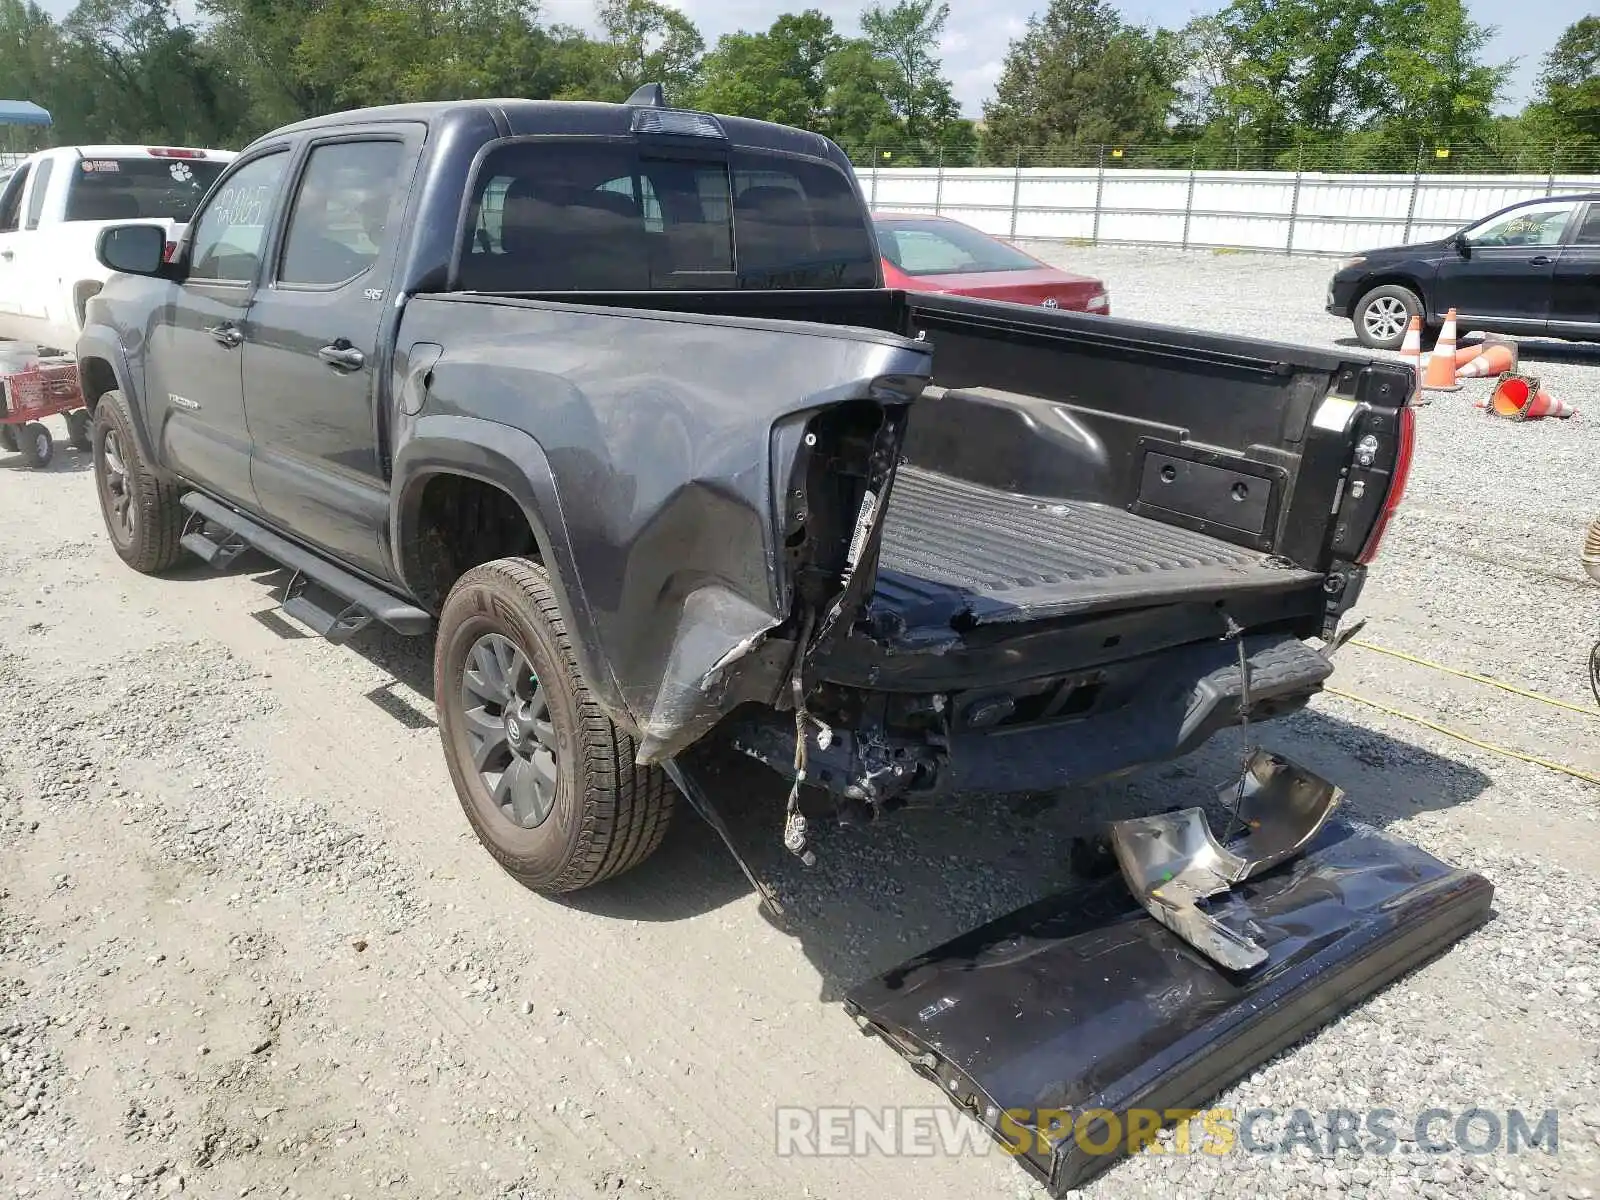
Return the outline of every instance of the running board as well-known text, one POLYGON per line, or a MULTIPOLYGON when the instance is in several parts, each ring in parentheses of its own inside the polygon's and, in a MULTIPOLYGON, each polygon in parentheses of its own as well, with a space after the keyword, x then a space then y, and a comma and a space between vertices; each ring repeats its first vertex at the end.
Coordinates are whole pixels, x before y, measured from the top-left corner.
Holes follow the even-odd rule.
POLYGON ((282 610, 331 642, 342 643, 375 620, 405 636, 425 634, 433 623, 428 613, 403 601, 337 565, 277 535, 251 519, 197 492, 183 494, 181 505, 202 520, 182 537, 179 543, 216 567, 224 566, 248 545, 292 571, 282 610), (308 583, 342 603, 330 608, 308 591, 308 583), (220 541, 205 532, 205 523, 221 527, 227 535, 220 541))
POLYGON ((231 531, 224 531, 225 535, 219 542, 206 533, 207 518, 191 511, 180 539, 180 545, 219 572, 225 570, 248 547, 248 543, 231 531))
POLYGON ((1149 1142, 1183 1110, 1201 1110, 1236 1080, 1410 970, 1434 957, 1489 918, 1493 889, 1487 881, 1373 829, 1333 819, 1323 826, 1303 854, 1209 901, 1209 915, 1266 948, 1266 962, 1247 973, 1222 970, 1131 901, 1119 875, 1052 896, 953 940, 849 991, 844 1006, 865 1032, 878 1035, 975 1119, 1059 1198, 1149 1142))

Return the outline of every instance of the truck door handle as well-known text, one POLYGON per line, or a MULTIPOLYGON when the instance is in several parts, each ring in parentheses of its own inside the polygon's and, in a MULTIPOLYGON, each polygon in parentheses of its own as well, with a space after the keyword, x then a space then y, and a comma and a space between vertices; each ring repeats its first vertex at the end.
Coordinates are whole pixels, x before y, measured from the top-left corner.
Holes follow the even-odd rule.
POLYGON ((206 332, 212 336, 219 344, 227 348, 236 348, 244 342, 244 337, 237 327, 231 324, 225 323, 214 327, 207 328, 206 332))
POLYGON ((3 258, 8 261, 14 259, 14 252, 9 249, 0 250, 0 258, 3 258))
POLYGON ((344 339, 340 339, 333 344, 322 347, 318 352, 319 358, 337 370, 351 371, 360 369, 364 364, 365 359, 363 353, 344 339))
POLYGON ((1529 260, 1530 265, 1549 265, 1554 261, 1550 256, 1542 255, 1538 255, 1529 260))

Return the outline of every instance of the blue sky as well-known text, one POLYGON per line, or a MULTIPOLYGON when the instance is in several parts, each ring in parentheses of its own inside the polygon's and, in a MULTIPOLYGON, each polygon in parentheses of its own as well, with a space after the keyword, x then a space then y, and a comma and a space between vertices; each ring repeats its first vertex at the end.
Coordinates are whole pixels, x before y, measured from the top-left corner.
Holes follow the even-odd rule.
MULTIPOLYGON (((966 115, 979 116, 984 99, 990 95, 1009 42, 1020 34, 1029 15, 1043 8, 1047 0, 950 0, 951 14, 944 50, 944 66, 966 115)), ((1467 0, 1477 19, 1500 27, 1488 53, 1493 61, 1522 60, 1508 89, 1507 108, 1515 111, 1526 100, 1541 58, 1566 26, 1586 15, 1593 0, 1527 0, 1513 9, 1484 0, 1467 0)), ((814 6, 829 14, 843 31, 854 32, 862 2, 853 0, 667 0, 692 16, 710 43, 727 31, 766 28, 779 13, 814 6)), ((1125 0, 1119 5, 1128 21, 1176 28, 1198 13, 1221 7, 1221 2, 1203 6, 1188 0, 1125 0)), ((592 27, 593 0, 541 0, 545 19, 592 27)), ((60 16, 72 7, 72 0, 44 0, 44 7, 60 16)), ((192 12, 192 0, 178 0, 181 11, 192 12)))

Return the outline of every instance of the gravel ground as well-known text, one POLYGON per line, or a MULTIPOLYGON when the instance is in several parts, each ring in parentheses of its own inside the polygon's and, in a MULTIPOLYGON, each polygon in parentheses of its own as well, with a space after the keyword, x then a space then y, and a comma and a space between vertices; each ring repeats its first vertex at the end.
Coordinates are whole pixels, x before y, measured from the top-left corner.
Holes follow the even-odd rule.
MULTIPOLYGON (((555 903, 528 895, 497 871, 464 829, 437 749, 426 644, 364 634, 348 653, 296 634, 273 610, 278 573, 257 559, 221 577, 194 566, 157 581, 123 570, 104 540, 85 459, 66 448, 44 474, 0 465, 0 1039, 0 1196, 453 1196, 1042 1197, 1002 1156, 781 1158, 773 1153, 775 1105, 938 1105, 940 1097, 879 1044, 859 1038, 834 1002, 851 982, 1066 883, 1071 839, 1107 818, 1192 801, 1232 773, 1242 742, 1224 736, 1190 759, 1041 804, 986 804, 908 813, 879 829, 828 831, 815 870, 802 871, 776 847, 776 788, 749 765, 718 761, 718 792, 761 799, 734 812, 734 830, 787 900, 792 929, 773 930, 707 830, 682 819, 659 855, 623 881, 555 903)), ((1088 1188, 1089 1197, 1589 1197, 1600 1188, 1600 903, 1600 792, 1579 780, 1464 743, 1368 706, 1329 696, 1258 736, 1344 785, 1352 814, 1490 877, 1498 891, 1490 925, 1228 1091, 1224 1107, 1303 1109, 1324 1125, 1343 1109, 1558 1110, 1559 1153, 1435 1153, 1403 1139, 1392 1154, 1141 1155, 1088 1188)), ((1600 589, 1584 581, 1576 559, 1600 436, 1589 419, 1513 426, 1472 410, 1481 383, 1422 409, 1413 487, 1366 590, 1367 640, 1520 684, 1592 710, 1583 663, 1600 626, 1600 589)), ((1350 328, 1320 313, 1328 261, 1135 250, 1051 249, 1058 261, 1107 278, 1118 314, 1343 348, 1350 328)), ((1340 654, 1337 687, 1532 754, 1600 772, 1594 719, 1350 646, 1340 654)), ((1526 354, 1557 396, 1585 405, 1600 348, 1548 345, 1526 354)))

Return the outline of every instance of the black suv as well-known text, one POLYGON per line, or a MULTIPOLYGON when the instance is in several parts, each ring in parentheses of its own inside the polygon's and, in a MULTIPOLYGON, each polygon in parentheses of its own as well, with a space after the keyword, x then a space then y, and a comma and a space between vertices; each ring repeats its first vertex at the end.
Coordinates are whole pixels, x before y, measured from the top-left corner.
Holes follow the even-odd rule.
POLYGON ((1500 210, 1441 240, 1368 251, 1347 261, 1330 281, 1326 307, 1331 314, 1351 319, 1361 344, 1378 349, 1398 349, 1411 316, 1421 314, 1426 328, 1437 331, 1450 307, 1458 311, 1459 331, 1477 330, 1581 340, 1600 340, 1600 193, 1525 201, 1500 210))

